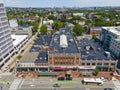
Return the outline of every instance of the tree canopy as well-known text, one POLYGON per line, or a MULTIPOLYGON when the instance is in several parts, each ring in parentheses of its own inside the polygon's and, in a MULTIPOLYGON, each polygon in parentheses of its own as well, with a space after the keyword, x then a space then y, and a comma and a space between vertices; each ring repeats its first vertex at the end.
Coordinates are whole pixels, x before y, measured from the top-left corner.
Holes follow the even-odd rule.
POLYGON ((60 21, 55 21, 52 26, 54 29, 61 28, 65 27, 64 26, 64 23, 60 21))
POLYGON ((47 32, 47 26, 46 25, 42 25, 40 29, 41 34, 46 34, 47 32))
POLYGON ((81 35, 86 32, 87 28, 85 27, 83 27, 78 24, 76 24, 73 29, 74 35, 78 35, 77 36, 81 35))

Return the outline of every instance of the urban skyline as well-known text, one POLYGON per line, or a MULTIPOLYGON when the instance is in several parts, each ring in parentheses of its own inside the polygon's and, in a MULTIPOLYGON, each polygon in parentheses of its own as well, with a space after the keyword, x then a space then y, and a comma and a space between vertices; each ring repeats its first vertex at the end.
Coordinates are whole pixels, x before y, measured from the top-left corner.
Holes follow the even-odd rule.
POLYGON ((30 0, 2 0, 4 3, 6 8, 7 7, 64 7, 62 6, 69 7, 97 7, 112 6, 120 6, 120 4, 119 0, 109 0, 111 1, 105 0, 107 1, 103 0, 98 0, 100 1, 94 0, 43 0, 45 1, 41 0, 34 0, 36 1, 30 0))

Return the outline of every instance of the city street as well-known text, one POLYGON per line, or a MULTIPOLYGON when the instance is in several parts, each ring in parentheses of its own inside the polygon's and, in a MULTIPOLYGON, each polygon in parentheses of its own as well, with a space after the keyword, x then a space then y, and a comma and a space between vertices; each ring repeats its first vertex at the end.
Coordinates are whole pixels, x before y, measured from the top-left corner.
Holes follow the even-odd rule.
MULTIPOLYGON (((28 79, 24 80, 20 86, 19 84, 18 90, 55 90, 53 89, 54 87, 53 86, 57 80, 54 78, 41 78, 37 79, 28 79)), ((60 87, 57 87, 56 90, 97 90, 95 89, 100 90, 104 90, 104 88, 109 87, 110 88, 114 88, 114 83, 113 85, 112 81, 109 81, 105 82, 103 86, 98 86, 95 84, 82 85, 81 80, 77 79, 72 80, 78 82, 76 83, 72 84, 74 83, 68 83, 70 84, 67 83, 63 85, 60 85, 60 87)), ((62 81, 65 82, 73 82, 71 81, 62 81)))

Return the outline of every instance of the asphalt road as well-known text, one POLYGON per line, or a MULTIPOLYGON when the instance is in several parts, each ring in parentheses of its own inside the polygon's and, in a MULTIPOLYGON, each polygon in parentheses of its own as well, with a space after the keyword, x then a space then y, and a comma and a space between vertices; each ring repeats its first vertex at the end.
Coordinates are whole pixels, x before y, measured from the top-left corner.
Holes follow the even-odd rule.
MULTIPOLYGON (((24 81, 20 88, 17 90, 54 90, 53 87, 54 89, 53 84, 58 80, 51 78, 42 78, 38 79, 31 79, 33 80, 29 79, 25 80, 24 81)), ((114 88, 114 85, 112 81, 109 81, 105 82, 103 86, 98 86, 95 84, 82 85, 81 81, 77 79, 75 79, 79 82, 78 83, 72 84, 66 84, 59 86, 61 87, 56 88, 56 90, 104 90, 104 88, 109 87, 114 88)))
POLYGON ((14 79, 14 76, 12 75, 0 75, 0 90, 8 90, 14 79))

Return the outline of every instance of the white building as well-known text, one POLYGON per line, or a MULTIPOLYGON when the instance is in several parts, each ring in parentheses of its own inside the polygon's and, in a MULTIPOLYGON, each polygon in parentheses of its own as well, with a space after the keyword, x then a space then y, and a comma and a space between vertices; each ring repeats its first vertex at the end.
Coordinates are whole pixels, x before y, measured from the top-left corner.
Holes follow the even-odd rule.
POLYGON ((52 23, 55 21, 51 20, 46 20, 48 21, 43 21, 43 24, 48 25, 54 24, 52 23))
POLYGON ((27 42, 28 42, 28 37, 29 39, 28 35, 11 35, 13 40, 13 43, 15 50, 16 53, 21 53, 22 51, 23 49, 24 51, 24 47, 27 42))
POLYGON ((9 23, 11 28, 14 28, 18 27, 18 24, 16 19, 11 19, 13 20, 9 20, 9 23))
POLYGON ((84 13, 73 13, 73 16, 79 16, 83 17, 84 15, 84 13))
POLYGON ((48 30, 50 31, 54 29, 52 29, 52 24, 55 22, 52 20, 44 20, 46 21, 42 21, 44 22, 42 23, 46 25, 48 30))
POLYGON ((0 68, 12 57, 14 53, 14 49, 13 42, 11 36, 10 28, 8 22, 6 12, 4 6, 2 2, 0 2, 0 68))
POLYGON ((19 26, 15 28, 13 28, 11 29, 11 33, 17 35, 28 35, 30 39, 32 36, 32 27, 30 26, 19 26))

